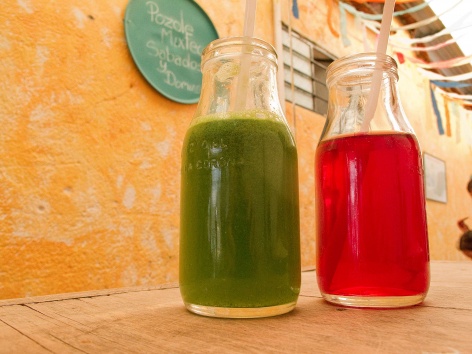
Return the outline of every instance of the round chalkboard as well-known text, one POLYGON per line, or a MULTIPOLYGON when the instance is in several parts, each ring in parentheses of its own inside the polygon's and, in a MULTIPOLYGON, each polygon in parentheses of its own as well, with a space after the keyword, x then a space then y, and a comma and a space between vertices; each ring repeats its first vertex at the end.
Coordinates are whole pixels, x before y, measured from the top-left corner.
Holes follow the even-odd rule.
POLYGON ((216 30, 206 13, 192 0, 131 0, 127 6, 124 25, 128 46, 134 61, 142 74, 151 85, 164 96, 177 102, 190 104, 198 101, 200 94, 202 77, 200 69, 202 50, 212 41, 218 38, 216 30))

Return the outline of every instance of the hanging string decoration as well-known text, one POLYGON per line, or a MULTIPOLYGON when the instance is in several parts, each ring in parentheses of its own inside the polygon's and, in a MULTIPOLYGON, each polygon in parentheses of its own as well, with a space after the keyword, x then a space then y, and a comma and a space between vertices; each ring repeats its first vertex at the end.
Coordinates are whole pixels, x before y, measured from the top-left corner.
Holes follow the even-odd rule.
MULTIPOLYGON (((464 24, 458 19, 455 24, 435 33, 419 38, 412 38, 402 35, 401 31, 409 31, 430 25, 457 7, 461 3, 468 0, 458 0, 450 2, 445 10, 435 15, 409 24, 391 27, 391 31, 397 33, 390 36, 389 44, 397 57, 398 61, 402 64, 407 61, 415 65, 420 74, 430 80, 430 93, 434 113, 436 117, 439 134, 451 136, 451 114, 450 107, 459 104, 465 106, 472 106, 472 95, 459 94, 447 91, 446 89, 472 87, 472 84, 463 82, 472 79, 472 71, 460 75, 446 76, 429 70, 440 70, 460 67, 460 66, 472 64, 472 55, 465 55, 445 60, 430 62, 411 55, 410 53, 432 52, 456 43, 458 39, 469 36, 472 28, 472 22, 468 16, 469 23, 464 24), (437 101, 436 92, 442 96, 444 104, 443 109, 445 117, 445 128, 437 101)), ((366 28, 378 35, 380 27, 381 14, 372 14, 357 10, 354 6, 343 1, 339 0, 339 10, 340 18, 339 31, 344 46, 352 45, 348 35, 347 17, 348 13, 354 16, 356 21, 360 23, 363 30, 364 46, 367 51, 366 28)), ((415 13, 428 7, 432 2, 445 0, 426 0, 421 3, 399 11, 395 11, 393 16, 397 17, 415 13)), ((384 3, 384 0, 351 0, 350 3, 384 3)), ((396 4, 413 2, 416 0, 396 0, 396 4)), ((331 22, 331 16, 328 16, 328 21, 331 22)), ((335 0, 326 0, 332 2, 335 0)), ((330 31, 334 34, 334 30, 330 31)))

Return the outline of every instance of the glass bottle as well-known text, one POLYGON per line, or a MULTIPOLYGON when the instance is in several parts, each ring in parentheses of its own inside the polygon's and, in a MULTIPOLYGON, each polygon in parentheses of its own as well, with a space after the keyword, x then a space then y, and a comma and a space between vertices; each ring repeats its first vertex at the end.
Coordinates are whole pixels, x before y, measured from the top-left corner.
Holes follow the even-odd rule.
POLYGON ((396 62, 390 56, 371 53, 363 53, 339 59, 332 63, 327 69, 327 83, 329 91, 328 115, 323 132, 316 150, 315 163, 316 216, 317 224, 317 278, 321 293, 327 301, 341 305, 357 307, 403 307, 421 303, 425 297, 429 287, 429 255, 421 151, 414 132, 403 111, 397 90, 398 75, 396 62), (365 114, 373 79, 373 72, 380 70, 381 80, 375 114, 369 122, 365 114))
POLYGON ((298 299, 301 279, 300 268, 300 252, 297 148, 279 103, 276 80, 276 53, 272 46, 261 40, 253 38, 235 37, 213 41, 202 53, 202 65, 203 79, 201 95, 195 115, 186 134, 182 150, 181 185, 180 283, 181 295, 188 310, 198 314, 217 317, 262 317, 285 313, 293 309, 298 299))

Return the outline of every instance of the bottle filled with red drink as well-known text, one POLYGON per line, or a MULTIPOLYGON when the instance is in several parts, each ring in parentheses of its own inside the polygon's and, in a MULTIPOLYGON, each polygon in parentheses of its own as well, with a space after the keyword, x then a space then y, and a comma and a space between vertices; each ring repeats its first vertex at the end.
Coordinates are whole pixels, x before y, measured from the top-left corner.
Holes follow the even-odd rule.
POLYGON ((315 162, 316 215, 317 225, 317 277, 320 290, 325 300, 340 305, 356 307, 390 308, 416 305, 423 301, 429 288, 429 254, 421 151, 415 134, 402 108, 397 89, 398 73, 395 60, 389 56, 376 53, 363 53, 335 60, 327 69, 327 83, 329 90, 329 103, 327 120, 316 151, 315 162), (368 101, 374 99, 376 103, 373 115, 366 115, 368 101), (381 80, 377 88, 373 83, 375 75, 381 80))

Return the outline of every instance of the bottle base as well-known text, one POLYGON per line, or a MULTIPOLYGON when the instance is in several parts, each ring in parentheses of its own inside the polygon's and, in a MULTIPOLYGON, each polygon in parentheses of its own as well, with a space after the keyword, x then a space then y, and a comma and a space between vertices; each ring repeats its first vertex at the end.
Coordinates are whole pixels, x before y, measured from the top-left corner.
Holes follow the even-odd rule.
POLYGON ((224 318, 252 318, 269 317, 287 313, 294 309, 296 305, 296 301, 286 304, 266 307, 248 308, 239 308, 217 307, 208 306, 185 303, 186 308, 193 313, 204 316, 224 318))
POLYGON ((397 308, 413 306, 422 303, 427 294, 421 294, 409 296, 350 296, 327 294, 322 293, 323 298, 327 301, 334 304, 350 307, 367 308, 397 308))

